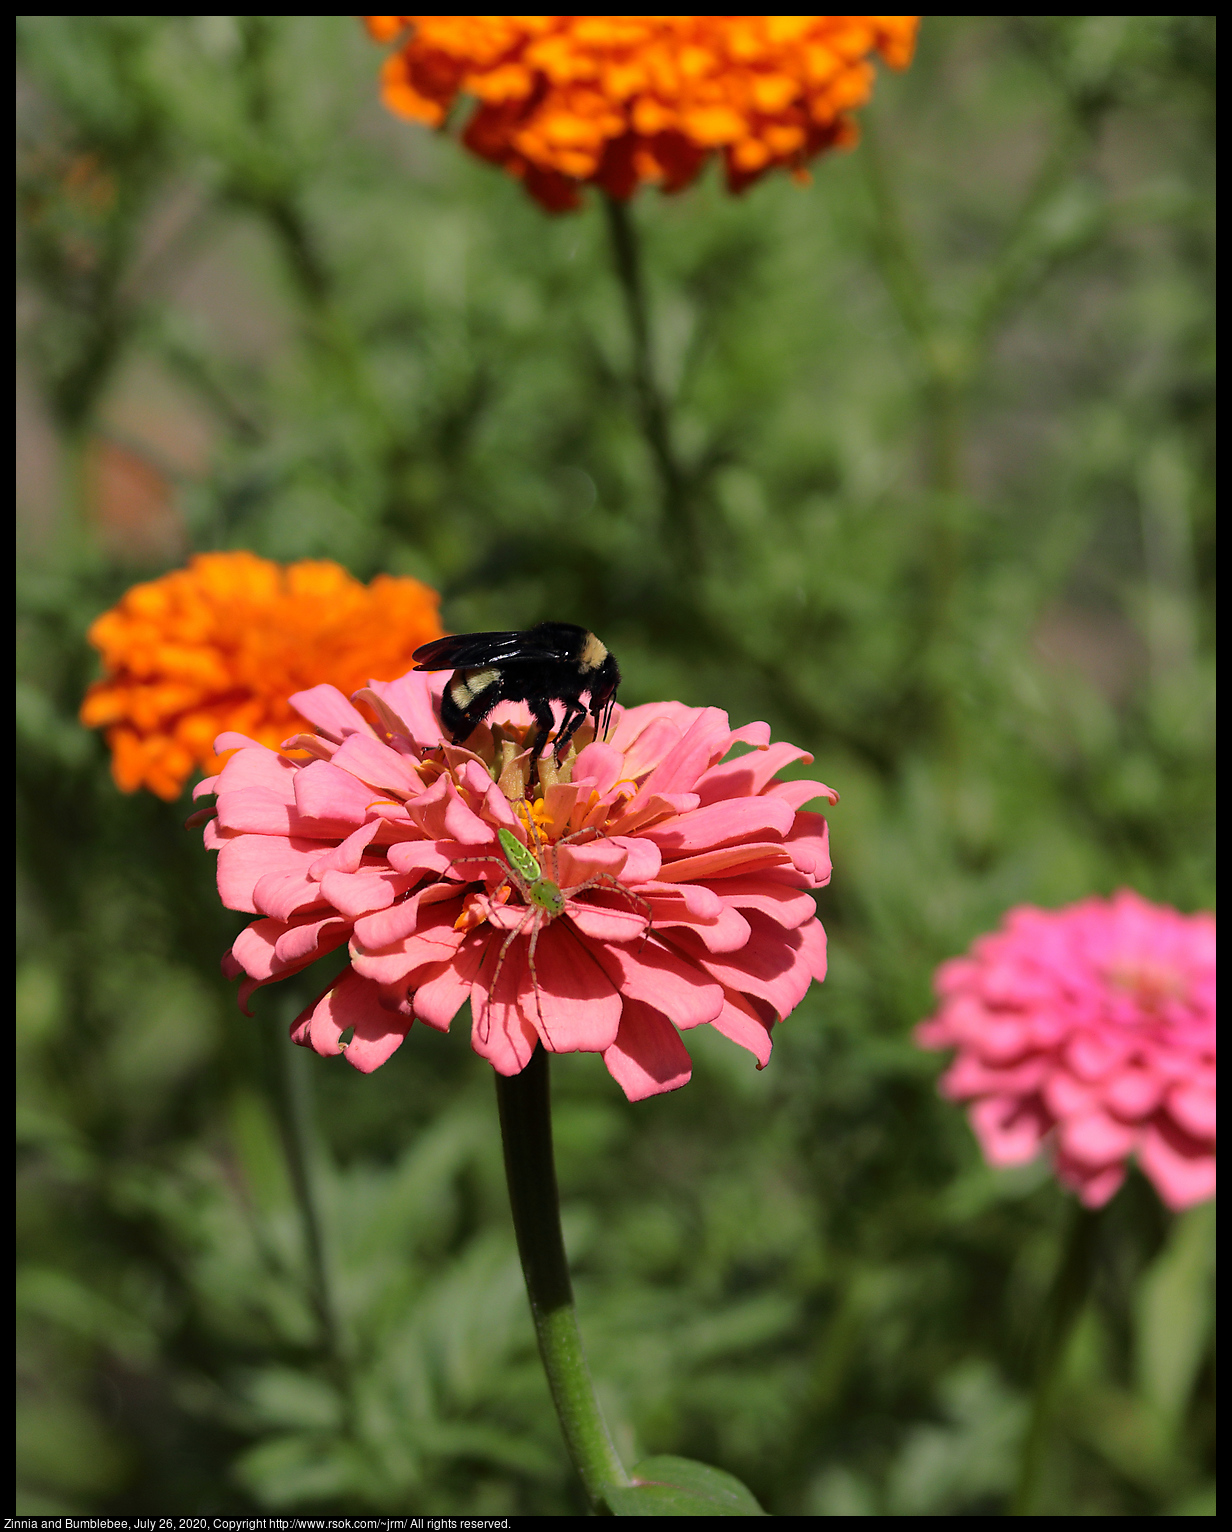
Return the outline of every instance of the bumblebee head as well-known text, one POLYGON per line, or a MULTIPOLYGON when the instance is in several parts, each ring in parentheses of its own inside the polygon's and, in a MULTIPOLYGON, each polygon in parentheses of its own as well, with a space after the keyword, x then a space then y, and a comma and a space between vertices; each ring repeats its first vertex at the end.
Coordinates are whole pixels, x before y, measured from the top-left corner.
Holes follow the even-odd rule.
POLYGON ((590 682, 590 713, 594 722, 596 738, 600 739, 604 736, 610 719, 621 677, 615 657, 609 653, 596 669, 590 682))

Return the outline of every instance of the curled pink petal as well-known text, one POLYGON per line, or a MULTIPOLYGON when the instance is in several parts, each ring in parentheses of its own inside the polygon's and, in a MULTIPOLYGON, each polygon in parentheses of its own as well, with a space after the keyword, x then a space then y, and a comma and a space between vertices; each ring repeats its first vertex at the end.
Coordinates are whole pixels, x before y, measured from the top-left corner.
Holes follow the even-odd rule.
POLYGON ((332 685, 323 684, 292 694, 289 700, 293 708, 316 729, 318 733, 335 743, 340 743, 349 735, 358 733, 372 736, 371 726, 359 711, 332 685))
POLYGON ((385 703, 391 711, 403 724, 404 736, 416 755, 429 751, 440 741, 439 705, 441 696, 449 678, 447 673, 426 673, 413 671, 392 682, 370 681, 369 686, 385 703))
POLYGON ((1057 1176, 1093 1208, 1116 1193, 1134 1156, 1167 1205, 1178 1210, 1215 1195, 1215 921, 1208 913, 1186 915, 1123 890, 1108 900, 1093 898, 1054 912, 1024 906, 1008 912, 999 931, 977 938, 967 956, 941 964, 934 979, 941 1007, 915 1034, 920 1046, 958 1050, 940 1085, 945 1096, 971 1103, 971 1121, 989 1162, 1009 1165, 1049 1145, 1057 1176))
POLYGON ((350 873, 328 870, 322 875, 319 885, 322 896, 341 914, 355 918, 389 907, 402 894, 406 892, 414 880, 408 875, 393 874, 388 868, 361 873, 350 873))
POLYGON ((724 989, 724 1006, 710 1024, 718 1031, 754 1055, 759 1068, 764 1068, 769 1061, 772 1045, 770 1033, 774 1018, 764 1019, 753 1003, 733 990, 724 989))
POLYGON ((339 988, 333 992, 335 1014, 355 1031, 345 1047, 347 1061, 362 1072, 369 1073, 382 1065, 403 1042, 413 1019, 384 1005, 378 986, 357 977, 344 988, 343 1003, 339 1004, 339 988))
MULTIPOLYGON (((374 820, 359 827, 338 844, 316 858, 309 869, 310 875, 318 881, 327 870, 334 870, 346 873, 356 873, 362 862, 363 854, 380 830, 380 820, 374 820)), ((396 868, 400 872, 406 869, 396 868)))
POLYGON ((296 1019, 291 1030, 293 1040, 310 1046, 321 1055, 336 1055, 345 1049, 341 1039, 348 1030, 354 1029, 354 1035, 346 1047, 347 1059, 364 1072, 369 1072, 387 1059, 404 1039, 411 1020, 381 1007, 378 988, 347 969, 324 995, 296 1019), (359 1045, 354 1057, 350 1050, 359 1045))

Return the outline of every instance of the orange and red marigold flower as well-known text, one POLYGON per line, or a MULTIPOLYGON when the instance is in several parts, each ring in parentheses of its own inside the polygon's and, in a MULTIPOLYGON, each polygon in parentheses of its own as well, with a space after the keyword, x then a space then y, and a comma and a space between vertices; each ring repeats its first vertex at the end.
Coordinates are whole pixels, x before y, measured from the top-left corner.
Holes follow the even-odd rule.
POLYGON ((869 56, 878 52, 891 67, 905 68, 913 52, 919 17, 765 16, 369 16, 368 29, 378 41, 402 40, 382 70, 382 96, 389 109, 432 126, 441 126, 460 93, 479 102, 462 136, 470 150, 524 179, 529 191, 551 211, 575 208, 582 184, 594 183, 616 198, 626 198, 643 182, 675 192, 694 180, 711 154, 721 153, 730 189, 737 192, 776 165, 798 170, 823 149, 853 142, 857 131, 850 112, 869 98, 875 74, 869 56))
POLYGON ((196 766, 215 773, 223 765, 212 744, 221 731, 238 731, 262 743, 274 746, 304 722, 288 700, 295 691, 327 681, 349 693, 370 679, 388 680, 406 671, 414 648, 441 635, 438 594, 417 580, 379 576, 366 587, 332 561, 303 561, 285 567, 243 551, 197 555, 186 568, 132 588, 116 607, 100 616, 89 630, 89 640, 101 651, 106 675, 90 687, 79 715, 86 726, 106 728, 115 781, 124 792, 145 786, 169 801, 177 797, 196 766))
POLYGON ((838 796, 817 780, 779 781, 779 769, 810 756, 790 744, 771 744, 764 722, 732 730, 723 711, 668 702, 615 710, 608 738, 594 741, 586 724, 558 771, 547 759, 531 777, 527 744, 536 729, 525 704, 503 704, 461 749, 443 739, 438 707, 446 676, 416 672, 356 693, 355 704, 325 684, 292 699, 317 730, 286 744, 315 758, 303 763, 230 734, 217 743, 235 751, 218 777, 199 783, 197 794, 216 794, 216 808, 204 811, 206 845, 219 852, 218 885, 223 904, 256 917, 235 943, 223 967, 243 982, 240 1001, 346 944, 350 962, 292 1024, 293 1040, 369 1073, 399 1048, 414 1020, 443 1031, 469 1001, 474 1048, 504 1076, 522 1071, 538 1043, 553 1052, 597 1052, 631 1100, 673 1089, 689 1080, 691 1060, 678 1033, 707 1023, 766 1063, 773 1029, 825 973, 825 938, 811 894, 831 876, 826 820, 802 805, 838 796), (550 911, 536 902, 534 885, 515 877, 504 838, 519 841, 559 892, 550 911), (725 759, 738 743, 755 747, 742 757, 725 759))

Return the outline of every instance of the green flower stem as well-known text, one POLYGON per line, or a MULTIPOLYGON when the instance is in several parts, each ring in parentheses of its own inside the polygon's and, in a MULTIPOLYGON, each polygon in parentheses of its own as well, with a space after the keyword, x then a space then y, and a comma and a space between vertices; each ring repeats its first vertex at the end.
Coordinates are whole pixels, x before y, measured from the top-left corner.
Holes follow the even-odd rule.
POLYGON ((562 1238, 551 1132, 549 1068, 547 1053, 539 1044, 522 1073, 508 1077, 497 1074, 496 1085, 508 1186, 517 1242, 541 1356, 566 1444, 594 1511, 608 1514, 606 1490, 631 1484, 608 1433, 585 1359, 562 1238))
POLYGON ((605 194, 603 200, 615 269, 622 292, 631 341, 633 383, 639 409, 641 427, 660 482, 665 537, 674 554, 678 575, 687 585, 697 569, 700 550, 686 475, 673 446, 668 405, 655 379, 649 314, 637 230, 627 203, 605 194))
POLYGON ((1057 1271, 1044 1306, 1036 1341, 1032 1408, 1021 1450, 1018 1481, 1010 1509, 1013 1515, 1036 1515, 1039 1483, 1069 1338, 1090 1292, 1100 1215, 1074 1201, 1057 1271))

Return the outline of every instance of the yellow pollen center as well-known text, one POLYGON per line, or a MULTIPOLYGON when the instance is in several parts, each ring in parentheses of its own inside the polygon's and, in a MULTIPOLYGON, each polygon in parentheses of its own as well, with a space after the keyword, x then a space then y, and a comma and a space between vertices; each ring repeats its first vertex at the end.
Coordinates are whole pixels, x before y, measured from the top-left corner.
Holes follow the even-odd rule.
POLYGON ((532 803, 524 799, 517 803, 516 808, 534 837, 536 830, 540 839, 546 842, 552 819, 545 806, 544 798, 540 797, 532 803))

